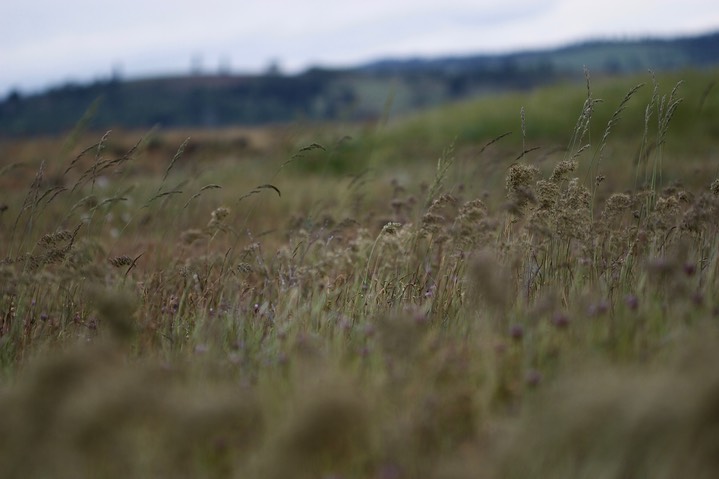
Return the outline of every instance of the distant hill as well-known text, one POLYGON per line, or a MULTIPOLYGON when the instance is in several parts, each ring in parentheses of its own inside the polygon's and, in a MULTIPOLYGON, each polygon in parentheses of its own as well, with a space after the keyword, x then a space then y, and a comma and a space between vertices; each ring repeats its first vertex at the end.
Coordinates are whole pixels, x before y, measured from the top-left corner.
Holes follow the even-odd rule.
POLYGON ((500 55, 483 55, 448 57, 433 59, 414 58, 410 59, 385 59, 359 67, 361 71, 378 73, 420 71, 435 69, 459 72, 505 69, 510 65, 522 69, 547 69, 555 72, 574 73, 586 66, 593 71, 605 73, 632 73, 650 69, 658 71, 691 67, 704 67, 717 65, 719 61, 719 32, 706 35, 668 39, 653 39, 610 41, 603 40, 589 41, 551 50, 526 51, 500 55))
POLYGON ((234 124, 255 125, 297 120, 370 119, 383 115, 388 108, 401 113, 455 100, 500 91, 529 88, 562 80, 582 79, 585 64, 594 74, 616 75, 648 70, 661 71, 689 68, 703 68, 719 65, 719 32, 695 37, 617 41, 591 41, 551 50, 520 52, 502 55, 482 55, 435 58, 387 59, 347 69, 314 68, 297 75, 199 75, 126 81, 115 79, 83 85, 67 84, 28 97, 13 92, 0 102, 0 137, 23 136, 62 132, 70 129, 85 117, 89 128, 100 130, 112 127, 147 128, 157 125, 164 127, 212 127, 234 124))

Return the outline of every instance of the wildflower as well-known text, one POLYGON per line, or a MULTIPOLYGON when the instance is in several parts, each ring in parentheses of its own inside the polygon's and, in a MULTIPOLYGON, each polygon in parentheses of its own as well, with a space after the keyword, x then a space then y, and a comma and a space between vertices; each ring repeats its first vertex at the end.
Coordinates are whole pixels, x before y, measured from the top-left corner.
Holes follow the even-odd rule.
POLYGON ((554 325, 557 329, 566 329, 569 325, 570 321, 567 315, 563 313, 557 313, 553 316, 552 321, 554 325))
POLYGON ((520 325, 513 325, 510 329, 509 333, 511 338, 515 341, 518 342, 522 340, 524 336, 524 328, 520 325))
POLYGON ((639 300, 637 296, 633 294, 630 294, 625 297, 625 302, 629 309, 634 311, 638 309, 639 304, 639 300))
POLYGON ((530 369, 525 376, 525 380, 528 386, 533 388, 538 386, 542 379, 542 374, 538 370, 534 369, 530 369))

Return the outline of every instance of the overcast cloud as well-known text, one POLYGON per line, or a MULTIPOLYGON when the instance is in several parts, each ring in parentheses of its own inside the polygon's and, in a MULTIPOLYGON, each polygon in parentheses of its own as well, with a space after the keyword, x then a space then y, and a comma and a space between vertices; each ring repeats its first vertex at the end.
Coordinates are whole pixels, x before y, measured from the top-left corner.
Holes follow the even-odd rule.
POLYGON ((69 81, 83 82, 109 77, 113 70, 127 77, 183 73, 198 65, 206 72, 216 72, 221 66, 234 72, 258 72, 275 59, 285 71, 294 72, 313 65, 340 66, 391 56, 491 53, 556 46, 585 39, 695 34, 719 29, 719 3, 715 0, 506 0, 362 0, 261 0, 238 1, 224 0, 128 0, 108 2, 93 0, 4 0, 0 5, 0 97, 14 88, 27 92, 69 81))

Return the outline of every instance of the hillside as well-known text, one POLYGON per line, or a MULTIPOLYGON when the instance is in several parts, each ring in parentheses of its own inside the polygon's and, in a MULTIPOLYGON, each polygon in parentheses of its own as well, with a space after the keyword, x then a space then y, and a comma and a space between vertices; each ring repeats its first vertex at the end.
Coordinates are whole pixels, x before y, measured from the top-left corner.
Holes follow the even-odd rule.
POLYGON ((582 78, 584 65, 596 76, 624 74, 648 70, 663 71, 719 65, 719 32, 707 35, 669 40, 593 41, 553 50, 496 55, 418 59, 384 60, 344 70, 314 68, 297 75, 201 75, 134 80, 110 79, 87 85, 66 84, 43 93, 26 97, 16 92, 9 95, 0 104, 0 136, 11 137, 63 132, 72 128, 84 117, 92 130, 101 130, 112 127, 147 128, 157 125, 164 127, 215 127, 229 125, 258 125, 298 120, 369 119, 381 117, 390 109, 396 115, 452 101, 509 90, 526 90, 541 85, 582 78))

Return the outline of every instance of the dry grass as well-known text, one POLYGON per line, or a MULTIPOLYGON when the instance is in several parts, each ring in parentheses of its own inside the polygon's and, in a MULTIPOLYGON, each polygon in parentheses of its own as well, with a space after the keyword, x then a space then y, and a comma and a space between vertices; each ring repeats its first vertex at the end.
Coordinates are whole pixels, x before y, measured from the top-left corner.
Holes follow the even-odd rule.
POLYGON ((596 147, 590 144, 590 126, 597 104, 588 81, 587 97, 566 150, 534 162, 531 111, 521 110, 522 148, 502 158, 501 135, 463 149, 447 148, 436 165, 416 162, 338 176, 322 162, 342 166, 353 152, 340 145, 289 149, 289 144, 253 149, 241 161, 205 137, 198 148, 178 134, 173 148, 155 149, 167 141, 148 138, 114 149, 112 132, 85 149, 71 146, 38 165, 33 174, 8 167, 0 177, 7 185, 0 214, 0 474, 4 477, 352 477, 363 478, 584 477, 714 477, 717 472, 717 378, 711 366, 716 360, 719 200, 716 175, 683 188, 680 175, 661 172, 670 159, 661 147, 679 102, 677 89, 662 97, 657 83, 633 142, 640 152, 635 161, 612 157, 612 132, 634 101, 634 89, 620 99, 596 147), (463 156, 479 151, 472 161, 494 169, 473 177, 463 156), (500 171, 502 182, 487 182, 500 171))

